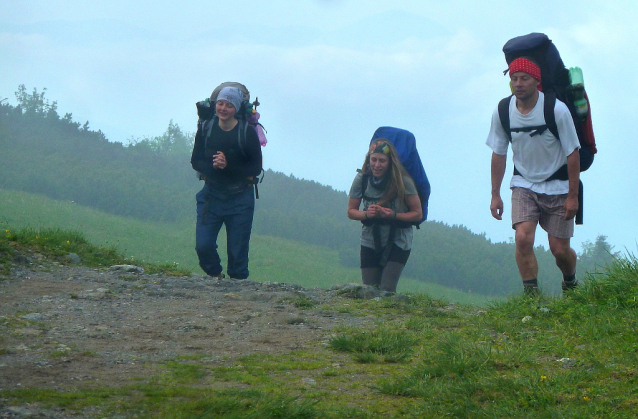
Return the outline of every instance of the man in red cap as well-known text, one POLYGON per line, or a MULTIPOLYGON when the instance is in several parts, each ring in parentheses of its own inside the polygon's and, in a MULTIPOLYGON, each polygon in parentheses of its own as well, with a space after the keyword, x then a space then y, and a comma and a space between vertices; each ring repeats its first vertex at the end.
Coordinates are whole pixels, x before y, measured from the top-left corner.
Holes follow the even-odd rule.
POLYGON ((559 137, 554 136, 547 127, 544 115, 545 96, 542 91, 540 67, 528 58, 518 58, 510 63, 509 72, 513 94, 509 100, 509 133, 504 127, 497 109, 493 114, 490 131, 486 143, 492 149, 491 170, 492 195, 490 209, 493 217, 498 220, 502 219, 504 207, 500 191, 505 172, 508 147, 511 141, 514 167, 514 174, 510 182, 512 193, 512 226, 515 231, 516 260, 526 293, 538 294, 538 266, 534 251, 535 232, 538 224, 547 232, 550 249, 563 276, 563 291, 576 287, 576 254, 570 245, 574 227, 574 218, 578 209, 578 197, 580 164, 579 153, 579 142, 570 112, 563 102, 556 100, 554 112, 559 137), (569 180, 554 179, 554 175, 566 163, 569 180))

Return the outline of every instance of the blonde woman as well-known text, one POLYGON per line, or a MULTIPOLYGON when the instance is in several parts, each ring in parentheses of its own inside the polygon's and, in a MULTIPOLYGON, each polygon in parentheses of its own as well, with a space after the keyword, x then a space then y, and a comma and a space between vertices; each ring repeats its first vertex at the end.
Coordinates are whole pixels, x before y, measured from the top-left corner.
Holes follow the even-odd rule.
POLYGON ((349 193, 348 218, 362 222, 361 245, 361 264, 362 280, 364 284, 378 287, 383 291, 395 292, 399 278, 409 257, 412 246, 413 225, 422 220, 422 208, 415 183, 402 166, 396 150, 390 141, 383 139, 373 141, 367 154, 362 168, 354 179, 349 193))

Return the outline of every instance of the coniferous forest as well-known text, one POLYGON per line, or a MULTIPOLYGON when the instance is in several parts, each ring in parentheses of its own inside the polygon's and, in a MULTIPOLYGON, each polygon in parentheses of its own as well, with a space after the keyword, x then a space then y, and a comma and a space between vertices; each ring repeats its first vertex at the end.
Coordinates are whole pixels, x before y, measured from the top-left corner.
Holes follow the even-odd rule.
MULTIPOLYGON (((134 141, 126 145, 108 140, 101 131, 75 121, 69 113, 61 117, 57 111, 57 103, 45 99, 45 90, 28 92, 22 84, 16 93, 17 105, 13 106, 5 99, 0 104, 0 188, 28 192, 93 208, 116 215, 158 222, 183 223, 191 228, 195 219, 194 196, 202 185, 189 164, 194 135, 185 133, 171 121, 164 135, 134 141)), ((360 225, 346 217, 347 195, 330 187, 266 169, 259 191, 253 234, 275 236, 338 250, 340 258, 334 262, 353 267, 358 267, 360 225)), ((464 227, 429 221, 415 232, 414 246, 403 276, 485 295, 509 295, 521 288, 512 243, 493 243, 482 234, 476 234, 464 227)), ((578 272, 591 271, 615 257, 603 235, 594 243, 584 243, 579 259, 578 272)), ((560 286, 559 273, 548 250, 537 249, 540 270, 557 277, 551 281, 556 287, 560 286)))

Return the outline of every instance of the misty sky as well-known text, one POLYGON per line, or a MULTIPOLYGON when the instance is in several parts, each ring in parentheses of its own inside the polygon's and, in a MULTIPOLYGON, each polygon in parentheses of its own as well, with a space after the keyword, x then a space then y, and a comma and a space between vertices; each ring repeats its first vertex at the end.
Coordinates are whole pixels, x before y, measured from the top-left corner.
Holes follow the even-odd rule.
MULTIPOLYGON (((347 191, 361 163, 371 136, 378 126, 390 125, 412 130, 432 186, 429 219, 464 226, 495 241, 507 241, 514 235, 509 223, 509 175, 504 182, 505 218, 499 223, 489 215, 491 150, 484 144, 492 113, 499 99, 510 93, 501 46, 510 38, 532 32, 544 32, 555 42, 567 66, 581 66, 590 100, 599 153, 592 168, 581 176, 585 185, 585 225, 576 227, 573 243, 578 251, 581 243, 603 234, 617 250, 637 251, 638 175, 635 168, 638 151, 634 125, 638 97, 637 76, 638 3, 634 1, 445 1, 382 1, 312 0, 253 2, 192 1, 188 2, 148 1, 4 0, 0 5, 0 97, 16 105, 14 93, 21 83, 30 91, 46 87, 49 100, 57 100, 60 116, 71 111, 74 120, 103 131, 109 140, 122 142, 162 134, 171 119, 186 131, 195 131, 196 115, 195 102, 208 97, 216 85, 224 81, 241 81, 261 103, 259 110, 270 142, 264 149, 264 167, 347 191)), ((537 243, 546 245, 545 234, 539 230, 537 243)))

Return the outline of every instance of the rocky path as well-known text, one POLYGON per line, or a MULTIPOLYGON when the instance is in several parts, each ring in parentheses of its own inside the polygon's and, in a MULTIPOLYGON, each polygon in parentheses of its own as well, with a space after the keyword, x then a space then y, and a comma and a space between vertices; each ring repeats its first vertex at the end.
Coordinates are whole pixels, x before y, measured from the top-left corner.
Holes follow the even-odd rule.
MULTIPOLYGON (((94 269, 76 266, 62 266, 54 263, 46 266, 16 266, 5 280, 0 281, 0 389, 37 388, 65 390, 88 386, 118 386, 133 377, 155 375, 161 365, 177 357, 199 356, 212 363, 231 364, 239 357, 251 354, 282 354, 298 349, 316 347, 328 339, 332 329, 341 325, 361 326, 374 322, 373 318, 356 316, 338 308, 352 301, 342 295, 344 290, 307 290, 295 285, 255 282, 248 280, 214 280, 206 276, 176 277, 129 272, 113 269, 94 269), (303 309, 303 305, 311 305, 313 309, 303 309)), ((361 288, 352 286, 350 292, 362 292, 361 288)))

